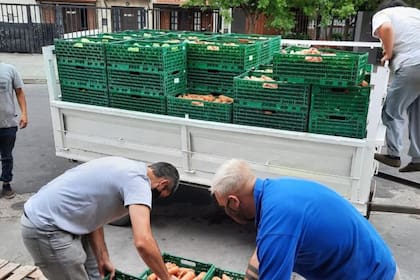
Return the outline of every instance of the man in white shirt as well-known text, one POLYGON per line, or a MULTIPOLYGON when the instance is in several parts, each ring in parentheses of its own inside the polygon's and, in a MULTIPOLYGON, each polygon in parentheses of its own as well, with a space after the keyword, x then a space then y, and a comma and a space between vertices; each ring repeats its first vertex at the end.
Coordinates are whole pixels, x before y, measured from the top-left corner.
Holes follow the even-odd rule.
POLYGON ((420 171, 420 74, 420 10, 415 8, 408 7, 402 0, 389 0, 382 3, 378 8, 372 19, 372 31, 373 35, 381 40, 383 47, 383 56, 381 60, 383 65, 388 60, 392 73, 391 82, 388 88, 388 92, 382 112, 382 121, 387 128, 386 132, 387 154, 375 154, 375 159, 387 165, 394 167, 401 167, 400 153, 403 149, 404 114, 408 114, 408 128, 410 143, 408 154, 412 159, 410 163, 404 167, 399 169, 400 172, 409 172, 420 171))
POLYGON ((16 195, 15 191, 11 188, 11 183, 13 176, 13 152, 18 128, 22 129, 26 127, 28 122, 26 100, 23 88, 24 85, 20 75, 14 66, 10 64, 0 62, 0 151, 2 170, 0 179, 3 183, 1 195, 7 199, 11 199, 16 195), (15 95, 21 112, 20 120, 18 118, 15 103, 15 95))

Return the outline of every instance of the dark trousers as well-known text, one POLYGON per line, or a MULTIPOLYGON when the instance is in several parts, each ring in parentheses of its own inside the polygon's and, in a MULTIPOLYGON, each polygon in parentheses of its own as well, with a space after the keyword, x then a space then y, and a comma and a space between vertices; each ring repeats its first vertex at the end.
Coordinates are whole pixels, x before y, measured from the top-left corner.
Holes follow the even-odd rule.
POLYGON ((0 151, 2 170, 0 181, 7 182, 11 182, 13 177, 13 172, 12 174, 13 166, 13 157, 12 153, 15 143, 16 137, 17 127, 13 127, 9 128, 0 128, 0 151))

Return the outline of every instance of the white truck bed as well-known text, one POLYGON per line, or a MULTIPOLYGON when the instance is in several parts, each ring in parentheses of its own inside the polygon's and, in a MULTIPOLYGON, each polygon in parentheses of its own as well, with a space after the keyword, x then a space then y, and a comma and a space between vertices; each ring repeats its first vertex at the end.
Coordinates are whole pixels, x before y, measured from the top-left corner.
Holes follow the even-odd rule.
MULTIPOLYGON (((48 46, 43 48, 44 59, 47 71, 47 79, 50 101, 55 148, 57 156, 75 160, 84 161, 107 155, 116 155, 139 160, 148 163, 159 161, 166 161, 175 165, 180 172, 181 180, 189 183, 207 186, 219 165, 229 158, 240 158, 248 161, 259 177, 293 176, 316 180, 332 188, 349 200, 363 214, 367 214, 367 204, 376 167, 373 157, 375 150, 383 144, 383 128, 381 128, 380 113, 388 79, 388 70, 383 67, 375 67, 371 77, 372 90, 368 116, 368 134, 366 139, 357 139, 238 125, 197 120, 80 104, 60 101, 60 91, 56 73, 54 47, 48 46)), ((283 40, 283 43, 291 43, 300 41, 283 40)))

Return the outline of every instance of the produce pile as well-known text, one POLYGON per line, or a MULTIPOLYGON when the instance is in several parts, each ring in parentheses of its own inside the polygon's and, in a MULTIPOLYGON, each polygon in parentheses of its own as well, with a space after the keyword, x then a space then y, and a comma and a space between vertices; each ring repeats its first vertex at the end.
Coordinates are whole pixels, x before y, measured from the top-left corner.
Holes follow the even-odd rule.
POLYGON ((335 53, 319 51, 317 48, 313 47, 311 47, 311 48, 299 50, 300 51, 291 51, 290 54, 303 55, 311 55, 309 56, 305 56, 305 61, 309 62, 313 62, 318 63, 323 61, 322 55, 323 56, 336 56, 336 54, 335 53))
MULTIPOLYGON (((203 280, 208 272, 202 272, 198 273, 198 276, 196 273, 193 269, 181 267, 171 262, 166 262, 165 264, 170 274, 180 280, 203 280)), ((223 274, 221 278, 216 276, 211 278, 211 280, 231 280, 231 278, 224 274, 223 274)), ((147 278, 147 280, 156 280, 160 279, 155 275, 157 274, 151 273, 147 278)))
POLYGON ((234 99, 227 96, 223 95, 214 96, 213 94, 201 95, 203 94, 198 94, 186 93, 188 94, 180 95, 177 97, 183 99, 199 100, 208 102, 221 103, 228 103, 230 104, 234 102, 234 99))

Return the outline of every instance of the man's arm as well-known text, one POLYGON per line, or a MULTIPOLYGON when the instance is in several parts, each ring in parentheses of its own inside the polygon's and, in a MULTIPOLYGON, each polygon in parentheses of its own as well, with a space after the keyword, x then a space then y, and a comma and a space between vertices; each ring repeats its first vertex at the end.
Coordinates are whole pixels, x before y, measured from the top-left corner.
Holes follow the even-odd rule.
POLYGON ((19 127, 21 128, 25 128, 26 127, 28 122, 27 115, 27 111, 26 100, 24 92, 22 88, 15 88, 16 96, 21 112, 21 118, 19 123, 19 127))
POLYGON ((375 34, 381 39, 383 47, 383 56, 381 59, 381 64, 384 65, 385 61, 390 60, 391 60, 393 56, 394 40, 394 30, 390 22, 385 22, 376 30, 375 34))
POLYGON ((258 280, 259 276, 258 270, 259 266, 259 263, 257 255, 257 250, 255 250, 249 261, 247 269, 246 268, 245 280, 258 280))
POLYGON ((104 277, 106 273, 111 273, 112 278, 115 273, 115 268, 110 260, 106 245, 105 243, 103 226, 88 235, 90 244, 95 255, 96 259, 98 263, 99 271, 101 277, 104 277))
POLYGON ((150 208, 144 205, 129 205, 129 213, 132 226, 134 244, 139 254, 148 267, 157 275, 159 279, 164 280, 170 280, 171 276, 167 270, 161 255, 161 253, 155 240, 152 233, 150 222, 150 208))

